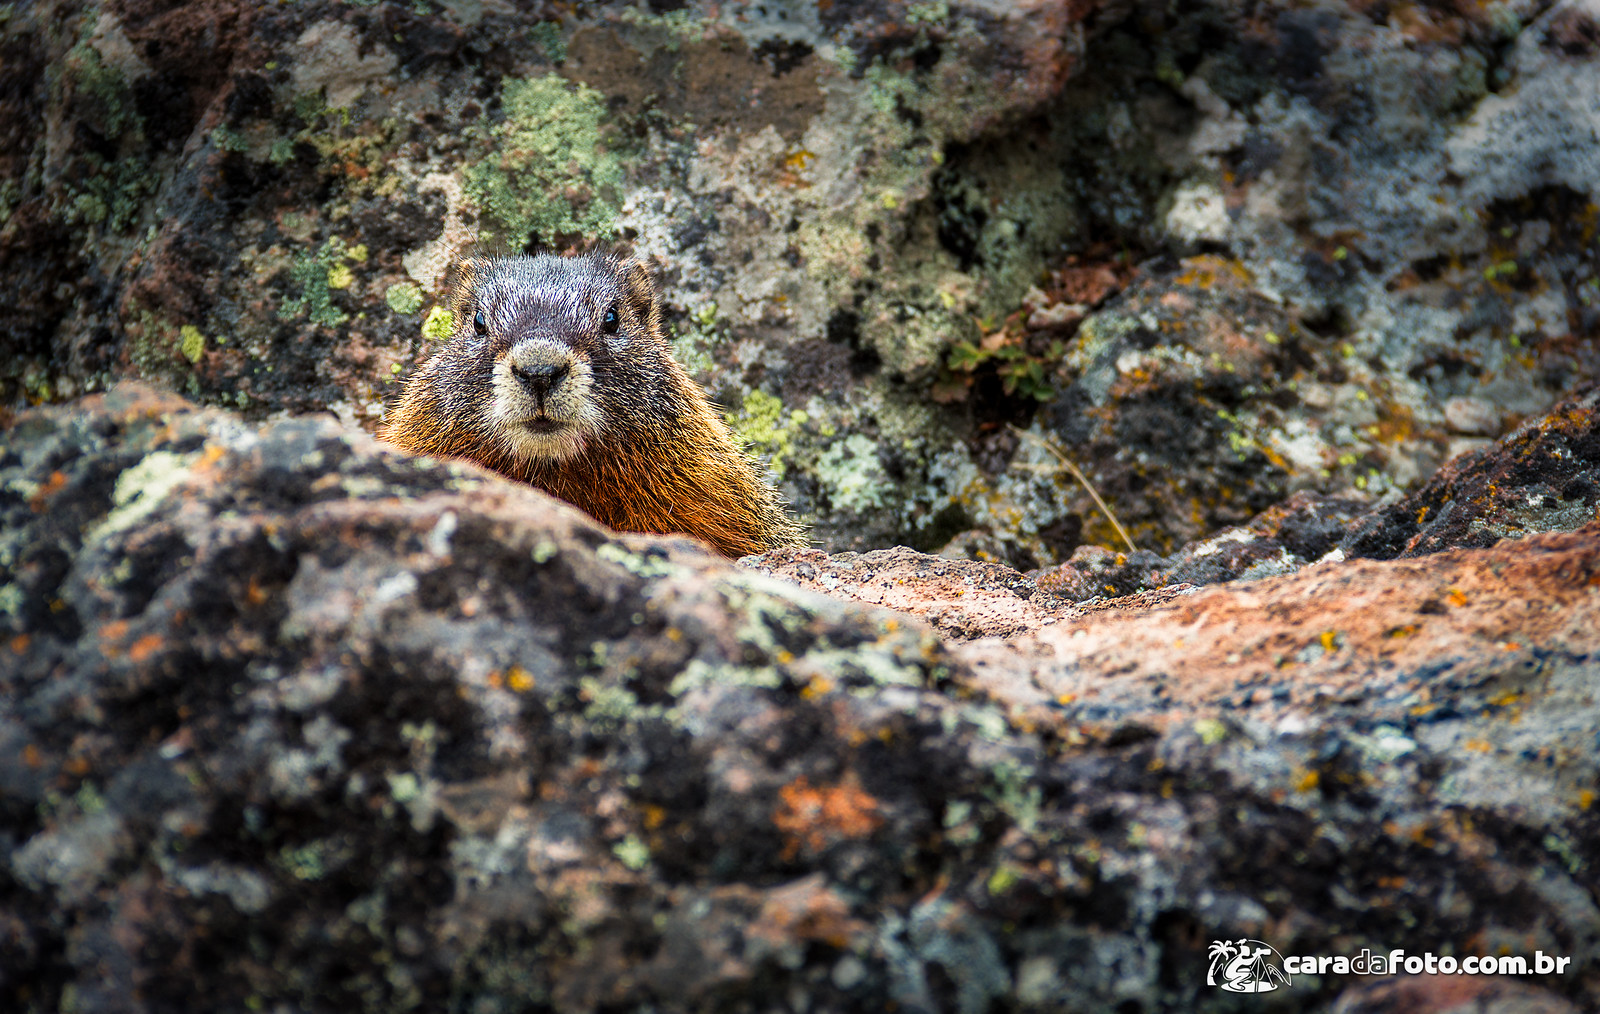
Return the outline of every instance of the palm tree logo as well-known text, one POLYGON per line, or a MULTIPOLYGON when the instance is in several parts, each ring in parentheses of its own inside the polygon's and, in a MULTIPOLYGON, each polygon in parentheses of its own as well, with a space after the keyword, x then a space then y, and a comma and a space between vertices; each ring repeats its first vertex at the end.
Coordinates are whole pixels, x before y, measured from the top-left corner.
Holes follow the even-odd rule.
POLYGON ((1271 991, 1281 986, 1290 986, 1289 976, 1283 969, 1281 956, 1270 945, 1258 940, 1242 938, 1237 941, 1214 941, 1209 950, 1210 965, 1207 978, 1207 985, 1218 986, 1228 991, 1253 993, 1271 991))

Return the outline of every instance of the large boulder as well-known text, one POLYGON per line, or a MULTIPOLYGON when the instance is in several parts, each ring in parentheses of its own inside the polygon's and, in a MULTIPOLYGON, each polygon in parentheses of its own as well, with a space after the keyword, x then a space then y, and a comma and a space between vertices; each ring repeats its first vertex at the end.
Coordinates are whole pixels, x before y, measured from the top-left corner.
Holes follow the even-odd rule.
MULTIPOLYGON (((615 535, 552 499, 470 466, 407 457, 328 417, 255 424, 145 388, 125 385, 70 407, 27 410, 6 424, 0 462, 0 1007, 27 1012, 526 1010, 1244 1010, 1403 1010, 1420 993, 1495 1010, 1570 1010, 1600 1001, 1592 975, 1599 935, 1595 733, 1600 657, 1600 524, 1587 486, 1497 544, 1390 560, 1327 558, 1293 573, 1072 605, 1004 567, 909 554, 791 558, 826 595, 726 562, 686 539, 615 535), (1562 955, 1561 973, 1436 982, 1295 973, 1275 993, 1241 998, 1206 983, 1212 955, 1242 939, 1265 940, 1284 955, 1562 955), (1010 617, 964 605, 1005 595, 1034 613, 1010 617)), ((1586 401, 1534 426, 1589 448, 1599 427, 1586 401)), ((1497 446, 1505 464, 1529 445, 1519 436, 1497 446)))

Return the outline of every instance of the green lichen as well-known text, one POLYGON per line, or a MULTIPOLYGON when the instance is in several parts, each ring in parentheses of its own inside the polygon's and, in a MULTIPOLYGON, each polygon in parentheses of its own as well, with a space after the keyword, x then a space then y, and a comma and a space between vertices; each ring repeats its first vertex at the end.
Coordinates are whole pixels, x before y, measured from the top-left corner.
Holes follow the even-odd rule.
POLYGON ((596 558, 618 564, 633 574, 647 579, 667 576, 675 573, 676 568, 662 558, 648 557, 633 553, 621 545, 607 542, 596 549, 596 558))
POLYGON ((337 326, 349 320, 349 316, 332 303, 332 291, 349 287, 355 278, 345 261, 354 259, 354 251, 338 237, 332 237, 315 253, 303 252, 297 255, 290 269, 292 284, 299 289, 299 295, 284 300, 278 311, 279 318, 287 320, 306 315, 312 323, 322 326, 337 326))
POLYGON ((1037 828, 1042 809, 1042 790, 1037 783, 1034 770, 1029 766, 1009 760, 1003 760, 988 770, 994 782, 984 792, 996 806, 1011 819, 1020 830, 1031 835, 1037 828))
POLYGON ((81 122, 104 139, 105 144, 75 146, 59 175, 62 185, 57 213, 68 226, 106 227, 119 233, 133 224, 145 199, 154 193, 157 183, 146 157, 147 140, 144 121, 138 112, 122 71, 103 62, 97 50, 83 42, 70 50, 63 64, 63 80, 75 100, 75 113, 81 122))
POLYGON ((690 10, 684 9, 655 13, 642 5, 625 7, 621 13, 621 21, 640 28, 658 30, 665 34, 664 46, 669 51, 676 52, 682 44, 703 41, 707 36, 710 24, 690 10))
POLYGON ((628 869, 637 872, 644 869, 650 862, 650 852, 648 846, 634 834, 631 833, 625 836, 624 840, 613 847, 613 852, 628 869))
POLYGON ((566 57, 566 45, 558 23, 547 21, 534 26, 529 31, 530 41, 542 52, 546 59, 553 63, 562 63, 566 57))
POLYGON ((316 842, 297 848, 285 848, 276 855, 277 865, 295 879, 303 881, 317 881, 327 874, 326 863, 322 848, 316 842))
POLYGON ((482 239, 494 238, 497 229, 516 247, 535 239, 549 241, 559 236, 612 237, 624 178, 621 160, 606 145, 603 126, 607 110, 604 95, 582 84, 574 86, 555 73, 541 78, 523 80, 508 78, 502 80, 503 121, 489 131, 493 147, 487 158, 467 171, 465 192, 495 226, 482 232, 482 239))
POLYGON ((815 471, 835 509, 859 513, 883 507, 891 488, 878 457, 875 441, 858 432, 828 447, 819 458, 815 471))
MULTIPOLYGON (((712 664, 700 659, 692 659, 671 682, 667 691, 675 698, 680 698, 697 689, 717 687, 740 686, 763 689, 779 689, 785 680, 774 666, 738 666, 722 663, 712 664)), ((667 711, 668 718, 682 718, 675 707, 667 711)))
POLYGON ((801 426, 809 420, 806 413, 799 410, 790 411, 786 418, 780 399, 759 390, 752 390, 744 399, 741 409, 730 416, 728 420, 731 428, 750 450, 769 457, 769 467, 776 478, 781 480, 795 451, 795 436, 801 426))
POLYGON ((949 17, 949 4, 943 0, 926 0, 926 2, 914 2, 908 5, 906 12, 906 19, 909 24, 943 24, 949 17))
POLYGON ((210 136, 213 144, 220 150, 237 153, 245 152, 249 147, 248 142, 240 135, 226 126, 219 126, 213 129, 210 136))
POLYGON ((68 53, 66 62, 72 85, 79 96, 92 101, 97 125, 107 138, 116 139, 126 134, 143 135, 143 120, 134 106, 126 80, 120 70, 104 63, 95 49, 86 43, 79 43, 68 53))
POLYGON ((95 539, 134 527, 154 512, 166 495, 190 476, 190 467, 199 456, 199 452, 182 454, 166 451, 153 451, 120 474, 115 483, 112 498, 114 508, 92 532, 89 539, 95 539))
POLYGON ((293 100, 292 107, 297 117, 309 125, 317 121, 328 109, 324 95, 320 90, 300 94, 293 100))
POLYGON ((390 286, 385 293, 385 301, 390 310, 398 314, 409 315, 417 313, 421 308, 424 301, 422 290, 414 283, 406 282, 390 286))

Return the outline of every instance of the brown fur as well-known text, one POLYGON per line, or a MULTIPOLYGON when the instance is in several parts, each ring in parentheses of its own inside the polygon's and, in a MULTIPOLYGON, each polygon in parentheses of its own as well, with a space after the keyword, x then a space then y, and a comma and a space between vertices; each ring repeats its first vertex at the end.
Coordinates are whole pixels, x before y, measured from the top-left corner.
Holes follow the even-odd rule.
POLYGON ((387 417, 381 436, 415 452, 468 459, 569 501, 615 530, 686 534, 703 539, 725 555, 736 557, 803 542, 803 530, 784 510, 780 497, 760 479, 758 467, 740 448, 699 387, 670 355, 648 273, 639 264, 595 253, 571 260, 469 261, 463 267, 449 303, 455 326, 453 337, 418 370, 387 417), (489 407, 495 398, 493 367, 522 336, 542 327, 547 334, 559 319, 558 335, 592 371, 592 396, 603 412, 601 425, 585 435, 582 450, 564 460, 527 456, 498 433, 489 407), (474 343, 473 314, 490 299, 513 308, 523 306, 503 335, 490 334, 474 343), (622 330, 611 339, 581 324, 568 326, 589 305, 610 298, 621 310, 622 330), (567 286, 578 309, 560 303, 567 286), (527 292, 537 292, 542 303, 531 304, 527 292))

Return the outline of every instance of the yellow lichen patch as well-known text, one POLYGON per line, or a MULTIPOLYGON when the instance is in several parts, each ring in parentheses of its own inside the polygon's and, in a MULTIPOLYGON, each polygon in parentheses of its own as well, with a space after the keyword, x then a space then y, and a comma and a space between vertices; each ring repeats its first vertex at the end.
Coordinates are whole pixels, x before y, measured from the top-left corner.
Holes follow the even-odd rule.
POLYGON ((834 687, 833 682, 825 677, 818 676, 810 680, 800 691, 801 697, 809 700, 826 694, 832 691, 834 687))
POLYGON ((1241 287, 1253 284, 1253 275, 1241 262, 1207 254, 1183 260, 1184 271, 1174 280, 1177 285, 1211 288, 1220 284, 1241 287))
POLYGON ((507 672, 505 678, 506 685, 515 692, 522 693, 532 689, 535 685, 535 678, 524 669, 519 666, 512 666, 507 672))
POLYGON ((220 444, 208 443, 204 448, 199 459, 193 467, 196 472, 207 471, 226 455, 226 447, 220 444))
POLYGON ((203 355, 205 348, 205 336, 195 325, 183 325, 180 329, 180 352, 193 364, 197 364, 203 355))

